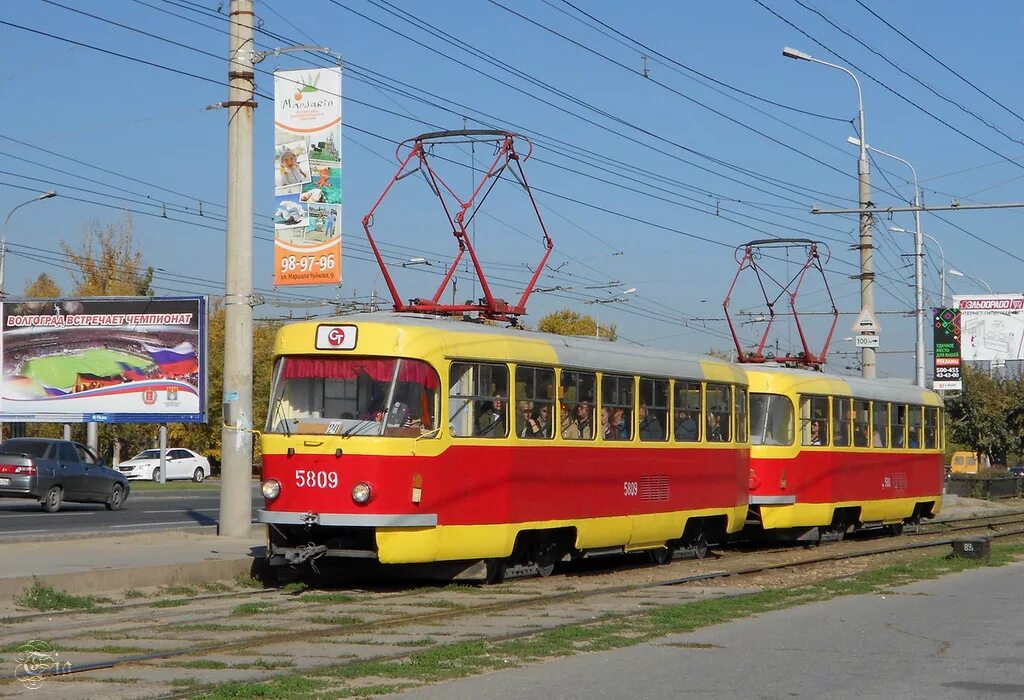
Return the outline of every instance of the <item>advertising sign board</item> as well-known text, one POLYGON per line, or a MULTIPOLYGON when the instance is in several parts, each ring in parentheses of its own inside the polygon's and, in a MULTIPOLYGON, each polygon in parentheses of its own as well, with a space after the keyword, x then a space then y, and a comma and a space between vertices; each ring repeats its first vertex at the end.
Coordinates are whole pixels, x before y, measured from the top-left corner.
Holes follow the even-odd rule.
POLYGON ((342 163, 341 158, 341 67, 275 71, 275 202, 275 285, 341 284, 342 163))
POLYGON ((0 335, 0 420, 7 422, 206 422, 207 306, 205 297, 136 298, 100 298, 9 301, 0 305, 3 326, 0 335))
POLYGON ((933 390, 962 390, 961 365, 961 319, 959 309, 933 309, 934 349, 934 373, 933 390))
POLYGON ((999 295, 954 296, 954 303, 959 309, 962 334, 961 348, 963 361, 991 361, 1024 360, 1024 295, 1014 294, 997 294, 999 295))

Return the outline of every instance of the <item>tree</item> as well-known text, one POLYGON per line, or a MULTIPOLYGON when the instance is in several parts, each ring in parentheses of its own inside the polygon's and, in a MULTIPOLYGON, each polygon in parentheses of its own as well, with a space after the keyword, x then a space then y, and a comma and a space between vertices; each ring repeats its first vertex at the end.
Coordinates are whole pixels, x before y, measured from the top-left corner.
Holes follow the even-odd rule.
POLYGON ((539 331, 563 335, 597 337, 613 341, 617 339, 616 324, 599 325, 595 319, 589 315, 580 314, 569 309, 561 309, 542 318, 537 326, 539 331))
POLYGON ((968 365, 963 365, 963 389, 961 393, 946 399, 948 441, 961 444, 979 455, 987 455, 992 464, 1006 465, 1008 456, 1012 453, 1019 453, 1024 447, 1024 378, 1020 375, 1010 378, 992 378, 988 372, 973 369, 968 365))
POLYGON ((29 299, 55 299, 62 297, 62 291, 55 281, 47 273, 42 273, 26 285, 23 296, 29 299))
POLYGON ((61 248, 75 267, 71 272, 75 286, 71 293, 76 296, 147 296, 152 294, 153 267, 142 267, 143 252, 135 247, 132 234, 133 224, 131 216, 126 213, 118 224, 108 224, 104 227, 96 220, 85 225, 81 245, 77 249, 65 241, 60 242, 61 248))

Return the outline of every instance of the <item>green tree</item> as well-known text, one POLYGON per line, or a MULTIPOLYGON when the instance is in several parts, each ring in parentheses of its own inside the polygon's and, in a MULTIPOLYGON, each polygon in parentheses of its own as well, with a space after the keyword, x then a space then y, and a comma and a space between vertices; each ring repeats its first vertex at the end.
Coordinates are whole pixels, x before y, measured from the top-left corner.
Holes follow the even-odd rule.
POLYGON ((617 339, 616 324, 600 325, 592 316, 578 313, 568 309, 561 309, 543 317, 538 324, 539 331, 562 335, 598 337, 613 341, 617 339))
POLYGON ((55 299, 62 297, 62 291, 55 281, 47 273, 42 273, 26 285, 23 296, 29 299, 55 299))
POLYGON ((986 371, 975 370, 966 364, 963 368, 963 389, 959 395, 946 398, 948 441, 957 443, 980 455, 987 455, 992 464, 1006 465, 1010 453, 1020 453, 1024 445, 1024 381, 1020 375, 1010 378, 994 378, 986 371))

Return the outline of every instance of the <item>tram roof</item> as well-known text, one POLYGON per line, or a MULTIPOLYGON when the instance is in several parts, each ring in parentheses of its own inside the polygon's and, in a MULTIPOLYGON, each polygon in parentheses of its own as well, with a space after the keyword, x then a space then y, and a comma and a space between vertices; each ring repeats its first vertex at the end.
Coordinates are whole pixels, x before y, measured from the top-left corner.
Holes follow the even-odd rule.
POLYGON ((303 322, 298 325, 347 324, 362 325, 377 324, 444 332, 438 340, 438 349, 448 356, 513 361, 528 360, 503 344, 481 343, 481 339, 531 342, 546 345, 555 356, 559 365, 567 368, 590 369, 614 373, 635 374, 664 377, 701 378, 746 383, 742 368, 733 363, 710 356, 686 353, 576 336, 565 336, 446 317, 408 313, 376 312, 303 322))
POLYGON ((769 365, 746 365, 745 369, 751 379, 752 385, 759 385, 758 375, 782 378, 786 387, 779 382, 773 382, 775 388, 787 391, 813 393, 836 393, 835 386, 846 385, 842 395, 848 394, 854 397, 882 401, 916 403, 924 403, 928 405, 942 405, 942 398, 932 390, 914 385, 898 383, 894 381, 881 379, 866 379, 861 377, 840 375, 812 370, 769 365))

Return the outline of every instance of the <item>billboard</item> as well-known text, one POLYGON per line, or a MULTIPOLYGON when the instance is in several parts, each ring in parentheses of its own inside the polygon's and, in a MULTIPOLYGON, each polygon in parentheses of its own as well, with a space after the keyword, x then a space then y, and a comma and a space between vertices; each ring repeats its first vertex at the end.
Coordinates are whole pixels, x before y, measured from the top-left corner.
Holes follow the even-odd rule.
POLYGON ((341 284, 341 230, 342 194, 341 127, 341 67, 275 71, 275 142, 274 165, 275 285, 341 284))
POLYGON ((934 356, 933 390, 962 390, 961 363, 961 317, 958 309, 941 308, 933 310, 934 356))
POLYGON ((0 420, 8 422, 205 422, 207 409, 207 306, 205 297, 130 298, 97 298, 8 301, 0 305, 3 326, 0 340, 0 420))
POLYGON ((961 347, 962 359, 966 361, 993 361, 1024 360, 1024 295, 996 294, 972 296, 953 296, 954 304, 960 311, 960 327, 962 332, 961 347))

